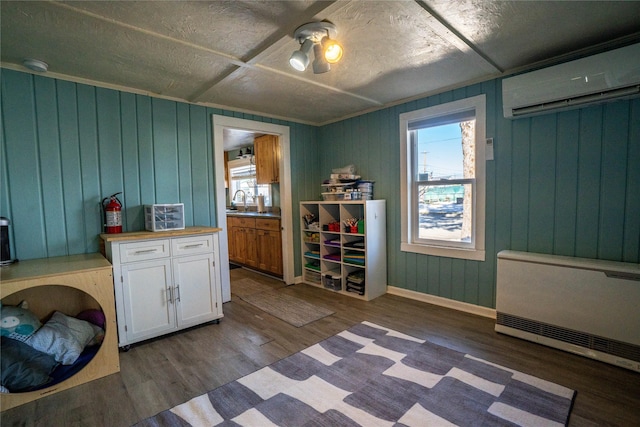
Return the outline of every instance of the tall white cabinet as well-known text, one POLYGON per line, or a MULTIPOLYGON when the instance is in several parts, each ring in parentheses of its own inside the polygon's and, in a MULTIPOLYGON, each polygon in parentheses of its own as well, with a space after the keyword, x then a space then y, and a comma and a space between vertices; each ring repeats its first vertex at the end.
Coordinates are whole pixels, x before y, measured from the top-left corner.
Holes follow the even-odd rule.
POLYGON ((300 213, 302 217, 313 217, 318 222, 309 224, 302 218, 301 222, 301 241, 303 280, 306 283, 365 300, 370 300, 386 293, 387 287, 386 216, 386 200, 363 200, 361 201, 306 201, 300 203, 300 213), (355 228, 348 227, 345 223, 356 219, 355 228))
POLYGON ((142 232, 115 234, 105 234, 101 236, 105 242, 105 254, 113 266, 113 271, 119 346, 126 347, 131 344, 210 321, 222 318, 221 279, 219 269, 219 252, 218 229, 206 227, 189 227, 185 229, 165 232, 142 232))

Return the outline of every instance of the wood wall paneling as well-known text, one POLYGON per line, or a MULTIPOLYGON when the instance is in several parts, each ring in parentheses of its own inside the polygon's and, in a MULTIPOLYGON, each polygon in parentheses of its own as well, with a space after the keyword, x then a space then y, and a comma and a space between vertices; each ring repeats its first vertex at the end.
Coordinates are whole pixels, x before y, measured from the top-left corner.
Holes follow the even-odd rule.
MULTIPOLYGON (((97 252, 99 248, 98 235, 102 230, 103 221, 100 206, 102 198, 121 191, 120 200, 124 203, 123 222, 125 232, 144 229, 143 204, 185 202, 185 225, 216 226, 214 174, 215 170, 212 146, 211 114, 226 114, 256 120, 273 121, 261 117, 148 97, 2 69, 1 155, 2 179, 0 186, 0 214, 12 220, 12 255, 21 259, 42 258, 61 255, 97 252)), ((313 170, 318 170, 316 150, 317 127, 280 121, 282 125, 295 126, 299 130, 290 143, 299 147, 292 158, 293 164, 304 164, 309 157, 313 170)), ((307 179, 305 168, 298 168, 292 178, 294 185, 307 179)))
MULTIPOLYGON (((215 165, 211 143, 211 114, 218 114, 291 126, 291 157, 294 245, 299 241, 298 201, 320 198, 320 182, 330 176, 331 169, 353 163, 365 179, 375 180, 375 198, 387 199, 388 284, 492 308, 495 303, 495 274, 496 252, 505 249, 539 251, 563 255, 637 262, 640 258, 640 143, 640 99, 626 100, 532 118, 507 120, 502 117, 500 79, 427 97, 320 127, 310 126, 241 113, 162 100, 2 69, 2 93, 0 213, 12 220, 14 256, 24 259, 97 251, 102 222, 100 200, 116 191, 124 191, 126 231, 141 230, 144 226, 141 204, 184 201, 187 225, 216 226, 214 177, 215 165), (486 262, 455 260, 400 252, 399 113, 475 95, 487 94, 487 137, 494 137, 494 161, 487 162, 486 262)), ((300 255, 295 251, 295 275, 301 273, 300 255)))
POLYGON ((375 197, 387 200, 388 284, 398 287, 488 307, 495 307, 495 276, 497 251, 509 249, 635 262, 639 260, 640 233, 639 194, 640 171, 638 167, 640 154, 640 100, 622 101, 570 111, 514 120, 503 119, 501 101, 501 81, 497 79, 399 105, 322 127, 319 132, 320 170, 328 174, 330 169, 351 163, 356 164, 365 178, 375 180, 375 197), (399 113, 480 94, 487 95, 487 137, 494 137, 494 159, 486 164, 486 262, 464 261, 400 252, 399 247, 400 238, 399 113))
MULTIPOLYGON (((628 149, 626 157, 627 161, 627 178, 625 212, 625 218, 632 218, 637 217, 640 210, 640 177, 638 177, 638 165, 640 165, 640 99, 636 99, 631 103, 629 117, 629 140, 628 149)), ((639 262, 640 258, 640 221, 628 220, 624 220, 623 262, 639 262)))

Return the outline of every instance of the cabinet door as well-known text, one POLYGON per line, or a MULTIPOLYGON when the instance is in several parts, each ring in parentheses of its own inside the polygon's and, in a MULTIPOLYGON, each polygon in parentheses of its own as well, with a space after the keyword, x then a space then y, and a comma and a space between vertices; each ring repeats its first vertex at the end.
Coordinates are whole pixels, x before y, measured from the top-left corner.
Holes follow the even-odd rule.
POLYGON ((278 137, 274 135, 266 135, 254 139, 254 150, 256 162, 256 180, 258 184, 267 184, 279 182, 279 163, 280 153, 278 137))
POLYGON ((258 268, 262 270, 270 272, 279 275, 283 275, 282 256, 282 250, 281 233, 277 231, 257 230, 256 232, 257 236, 258 256, 258 268))
POLYGON ((233 260, 241 264, 245 264, 246 256, 246 229, 241 227, 233 227, 231 235, 232 236, 233 256, 233 260))
POLYGON ((131 343, 161 335, 175 329, 175 309, 173 299, 170 258, 127 264, 123 264, 121 268, 122 273, 124 305, 126 324, 125 328, 126 332, 127 342, 131 343))
POLYGON ((244 262, 247 266, 254 267, 258 267, 257 251, 256 230, 253 228, 244 228, 245 243, 245 247, 244 262))
POLYGON ((178 328, 184 328, 219 318, 219 312, 216 289, 214 260, 213 254, 196 255, 176 258, 173 259, 174 293, 176 304, 177 322, 178 328))

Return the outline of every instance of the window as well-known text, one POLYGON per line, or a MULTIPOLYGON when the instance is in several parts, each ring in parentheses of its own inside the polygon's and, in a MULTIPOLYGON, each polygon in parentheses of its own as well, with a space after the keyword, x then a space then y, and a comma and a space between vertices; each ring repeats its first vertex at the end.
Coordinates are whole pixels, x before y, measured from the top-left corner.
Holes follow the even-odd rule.
POLYGON ((256 196, 263 195, 265 200, 265 206, 272 206, 271 195, 271 185, 260 185, 256 183, 256 173, 255 160, 253 156, 251 157, 229 161, 228 165, 230 177, 230 191, 229 196, 234 203, 239 206, 244 204, 244 197, 246 197, 246 205, 248 206, 257 204, 256 196))
POLYGON ((432 255, 477 260, 485 260, 484 236, 485 204, 485 95, 474 97, 400 114, 401 152, 401 201, 402 231, 401 250, 432 255))

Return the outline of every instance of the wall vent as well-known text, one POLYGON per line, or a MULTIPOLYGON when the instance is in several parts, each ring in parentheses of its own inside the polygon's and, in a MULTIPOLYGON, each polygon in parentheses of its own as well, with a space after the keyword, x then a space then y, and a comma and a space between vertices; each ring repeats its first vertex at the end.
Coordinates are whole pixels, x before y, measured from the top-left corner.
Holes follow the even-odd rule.
POLYGON ((497 324, 530 333, 535 335, 542 336, 588 349, 597 351, 635 361, 640 363, 640 346, 617 341, 611 339, 552 325, 507 314, 498 312, 497 315, 497 324))

